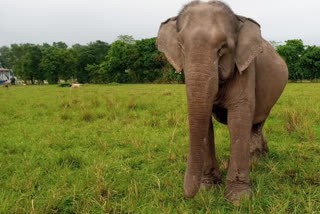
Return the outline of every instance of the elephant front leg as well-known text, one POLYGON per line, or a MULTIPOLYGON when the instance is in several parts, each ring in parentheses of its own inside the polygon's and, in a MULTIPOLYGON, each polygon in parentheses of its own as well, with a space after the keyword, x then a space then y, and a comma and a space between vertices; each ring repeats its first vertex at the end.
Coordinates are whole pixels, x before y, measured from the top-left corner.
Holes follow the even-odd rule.
POLYGON ((213 184, 217 184, 221 183, 221 178, 218 165, 215 154, 214 135, 213 128, 212 119, 210 115, 208 134, 208 137, 204 143, 204 162, 202 175, 201 180, 201 187, 202 187, 206 189, 212 188, 213 184))
POLYGON ((249 176, 250 145, 251 136, 252 120, 252 111, 248 108, 243 107, 240 109, 228 110, 228 125, 230 136, 230 158, 226 181, 226 188, 225 195, 228 200, 234 203, 239 203, 241 197, 251 197, 251 190, 249 176))

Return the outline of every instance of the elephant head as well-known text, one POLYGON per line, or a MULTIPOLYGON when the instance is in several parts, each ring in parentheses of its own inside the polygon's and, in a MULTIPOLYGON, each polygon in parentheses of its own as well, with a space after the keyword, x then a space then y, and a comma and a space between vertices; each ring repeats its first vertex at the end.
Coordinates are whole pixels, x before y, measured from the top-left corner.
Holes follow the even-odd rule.
POLYGON ((260 32, 260 26, 252 20, 247 18, 235 15, 229 7, 219 1, 205 2, 196 1, 190 3, 184 7, 177 17, 170 18, 166 21, 162 23, 159 30, 156 44, 158 49, 163 52, 168 60, 173 66, 177 72, 184 71, 186 85, 188 108, 189 130, 189 149, 188 154, 187 167, 184 179, 184 192, 186 197, 193 197, 199 189, 203 165, 203 145, 206 143, 210 120, 214 101, 218 93, 219 85, 226 81, 234 75, 234 72, 244 72, 251 62, 262 50, 262 40, 260 32))

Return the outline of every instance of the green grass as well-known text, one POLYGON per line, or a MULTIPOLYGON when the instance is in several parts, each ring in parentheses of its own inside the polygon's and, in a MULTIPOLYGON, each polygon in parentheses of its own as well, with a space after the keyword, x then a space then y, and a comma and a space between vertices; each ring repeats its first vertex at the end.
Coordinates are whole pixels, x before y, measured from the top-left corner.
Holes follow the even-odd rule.
MULTIPOLYGON (((183 184, 188 140, 187 121, 187 109, 184 85, 84 85, 79 89, 61 88, 57 86, 13 86, 8 89, 0 88, 0 213, 230 213, 319 213, 319 84, 307 83, 289 83, 265 124, 264 131, 270 150, 268 155, 257 160, 252 163, 250 175, 253 189, 253 198, 242 202, 240 206, 235 207, 224 199, 224 183, 208 191, 201 190, 194 199, 183 199, 183 184)), ((229 155, 229 139, 227 127, 214 121, 217 153, 224 181, 226 174, 226 165, 229 155)))

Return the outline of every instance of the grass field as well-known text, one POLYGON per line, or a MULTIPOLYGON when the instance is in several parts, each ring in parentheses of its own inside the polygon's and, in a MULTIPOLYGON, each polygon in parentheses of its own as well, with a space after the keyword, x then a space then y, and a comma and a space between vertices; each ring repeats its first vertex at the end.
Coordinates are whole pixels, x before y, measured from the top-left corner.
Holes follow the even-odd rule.
MULTIPOLYGON (((250 176, 252 181, 253 199, 244 201, 240 206, 235 207, 224 199, 224 183, 208 191, 201 190, 194 199, 183 199, 183 180, 188 141, 187 120, 187 109, 184 85, 84 85, 80 89, 60 88, 56 86, 13 86, 8 89, 0 87, 0 213, 163 213, 319 213, 319 84, 311 83, 291 83, 286 86, 285 92, 274 107, 264 127, 264 131, 270 150, 268 155, 252 162, 250 176)), ((229 155, 229 137, 227 127, 214 121, 217 153, 224 181, 226 174, 226 167, 229 155)))

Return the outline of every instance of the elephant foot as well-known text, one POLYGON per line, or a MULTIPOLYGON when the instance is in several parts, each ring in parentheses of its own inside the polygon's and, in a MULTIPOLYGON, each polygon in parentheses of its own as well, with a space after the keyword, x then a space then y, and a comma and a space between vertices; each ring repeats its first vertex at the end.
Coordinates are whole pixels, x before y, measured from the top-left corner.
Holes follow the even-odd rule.
POLYGON ((208 174, 204 174, 202 175, 200 183, 200 187, 203 189, 208 190, 214 186, 216 184, 221 184, 221 179, 220 172, 217 170, 213 170, 212 172, 208 174))
POLYGON ((251 188, 249 184, 241 183, 234 183, 230 182, 230 183, 227 182, 225 193, 225 198, 229 201, 234 205, 239 205, 241 200, 244 199, 249 198, 247 199, 251 198, 252 194, 251 188))
POLYGON ((253 158, 257 158, 264 155, 268 153, 269 149, 268 150, 267 142, 262 134, 253 134, 251 139, 250 150, 250 157, 253 158))
POLYGON ((200 187, 200 179, 197 175, 193 175, 186 172, 184 178, 184 196, 187 198, 193 198, 198 191, 200 187))
POLYGON ((263 156, 267 154, 268 152, 268 150, 260 149, 254 149, 254 150, 250 152, 250 155, 251 159, 258 158, 263 156))

